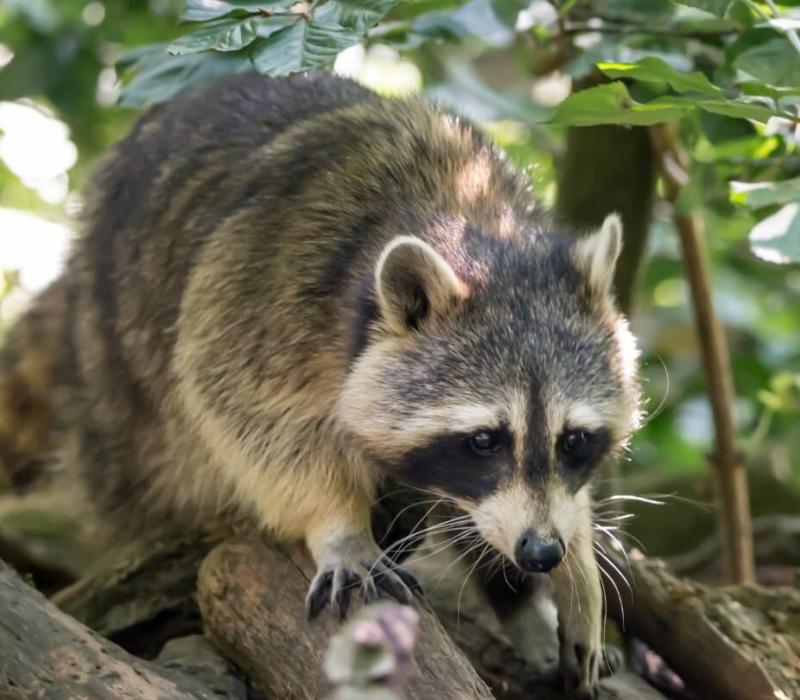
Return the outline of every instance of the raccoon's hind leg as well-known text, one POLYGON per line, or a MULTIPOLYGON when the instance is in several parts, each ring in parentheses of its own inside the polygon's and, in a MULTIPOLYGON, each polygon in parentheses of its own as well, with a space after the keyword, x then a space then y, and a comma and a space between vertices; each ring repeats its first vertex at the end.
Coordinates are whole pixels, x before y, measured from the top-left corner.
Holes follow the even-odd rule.
POLYGON ((343 620, 347 615, 353 590, 358 588, 364 602, 372 602, 382 595, 386 595, 408 605, 413 599, 412 591, 421 588, 413 575, 397 566, 382 555, 371 533, 369 507, 362 509, 342 510, 332 517, 329 512, 310 523, 306 530, 306 542, 317 566, 317 574, 311 583, 306 602, 308 615, 311 620, 319 614, 329 602, 337 615, 343 620))

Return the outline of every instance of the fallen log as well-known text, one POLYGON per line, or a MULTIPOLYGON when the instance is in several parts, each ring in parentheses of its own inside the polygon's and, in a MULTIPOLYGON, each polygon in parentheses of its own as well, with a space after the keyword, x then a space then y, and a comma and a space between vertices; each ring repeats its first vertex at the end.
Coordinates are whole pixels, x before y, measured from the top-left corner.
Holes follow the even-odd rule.
MULTIPOLYGON (((174 637, 200 633, 202 622, 194 597, 198 567, 216 540, 210 538, 163 538, 122 548, 98 562, 87 576, 54 596, 53 600, 65 611, 133 653, 151 658, 156 655, 164 642, 174 637)), ((457 595, 446 595, 440 587, 432 600, 445 628, 495 695, 504 700, 516 700, 533 696, 545 700, 564 700, 558 678, 540 678, 526 663, 487 623, 487 616, 478 616, 469 604, 456 608, 457 595), (453 607, 442 605, 440 601, 451 601, 453 607)), ((624 673, 602 681, 599 696, 601 700, 643 699, 663 697, 631 673, 624 673)), ((294 572, 298 567, 290 557, 279 556, 276 566, 294 572)), ((317 639, 318 658, 322 657, 328 637, 328 630, 317 639)), ((291 630, 307 625, 301 612, 291 621, 291 630)), ((241 610, 241 616, 248 620, 256 620, 260 612, 241 610)), ((301 597, 307 583, 307 576, 295 582, 301 597)), ((251 558, 261 557, 261 547, 254 542, 251 558)), ((260 653, 258 663, 270 664, 270 657, 260 653)), ((271 580, 283 581, 286 576, 278 571, 271 580)), ((236 608, 242 606, 242 601, 232 600, 229 604, 236 608)), ((275 594, 265 590, 262 595, 266 599, 275 594)), ((455 594, 461 586, 460 578, 455 585, 455 594)), ((331 623, 330 631, 338 627, 331 623)))
POLYGON ((632 556, 629 563, 615 562, 619 570, 629 566, 633 591, 619 596, 609 581, 615 577, 620 588, 618 573, 611 571, 605 581, 609 613, 628 634, 640 638, 655 651, 698 697, 725 698, 729 700, 787 700, 800 697, 800 638, 797 633, 800 628, 800 591, 789 587, 769 588, 751 584, 714 588, 672 576, 665 563, 632 556))
POLYGON ((218 684, 196 677, 176 668, 168 668, 134 657, 61 611, 30 586, 10 567, 0 561, 0 697, 4 700, 28 700, 32 698, 45 698, 49 700, 71 700, 76 697, 94 700, 119 700, 149 698, 169 698, 173 700, 244 700, 247 691, 243 683, 218 684))
MULTIPOLYGON (((222 544, 211 552, 201 567, 198 585, 198 600, 208 635, 219 649, 249 675, 255 686, 271 697, 299 699, 323 698, 331 689, 323 671, 323 659, 329 641, 340 625, 329 615, 311 624, 306 620, 304 599, 314 568, 307 554, 298 548, 286 549, 275 544, 252 538, 222 544)), ((488 700, 493 696, 476 672, 451 640, 433 613, 421 603, 417 608, 420 616, 419 635, 405 686, 405 696, 410 700, 482 698, 488 700)))
POLYGON ((82 579, 53 595, 52 600, 60 609, 137 656, 153 659, 169 639, 202 632, 202 622, 194 596, 197 572, 203 559, 219 540, 209 536, 199 535, 194 537, 166 537, 131 543, 102 558, 82 579))

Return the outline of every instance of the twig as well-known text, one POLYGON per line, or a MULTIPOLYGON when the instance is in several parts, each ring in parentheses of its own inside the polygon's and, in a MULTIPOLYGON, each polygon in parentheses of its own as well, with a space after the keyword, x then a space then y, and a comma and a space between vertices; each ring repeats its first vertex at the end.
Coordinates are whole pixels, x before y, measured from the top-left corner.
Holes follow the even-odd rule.
POLYGON ((723 38, 737 33, 736 29, 710 30, 687 30, 676 27, 667 26, 662 28, 606 22, 579 22, 565 22, 561 33, 568 35, 594 32, 606 34, 632 35, 643 34, 665 37, 709 39, 714 38, 723 38))
MULTIPOLYGON (((735 428, 732 409, 735 398, 727 341, 713 303, 709 266, 701 220, 693 213, 679 213, 673 206, 675 226, 679 234, 686 271, 691 290, 702 357, 703 369, 714 421, 715 437, 714 451, 708 458, 716 470, 717 495, 720 505, 722 543, 725 560, 727 578, 733 582, 754 582, 753 542, 746 469, 742 456, 736 446, 735 428)), ((677 140, 673 125, 662 124, 651 127, 651 136, 657 161, 661 170, 667 199, 674 205, 690 178, 685 167, 685 157, 677 140)))

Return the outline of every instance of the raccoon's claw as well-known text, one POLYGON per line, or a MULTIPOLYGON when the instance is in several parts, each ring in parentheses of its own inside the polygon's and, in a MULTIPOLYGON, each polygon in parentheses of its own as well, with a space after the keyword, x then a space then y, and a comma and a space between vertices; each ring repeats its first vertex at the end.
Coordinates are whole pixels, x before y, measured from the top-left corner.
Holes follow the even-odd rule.
POLYGON ((414 574, 407 570, 399 567, 395 567, 394 571, 413 594, 417 596, 421 599, 424 598, 424 591, 422 586, 414 574))
POLYGON ((306 601, 307 614, 310 620, 316 619, 330 601, 333 612, 342 620, 345 619, 349 610, 353 590, 359 587, 362 601, 366 604, 376 601, 383 593, 403 604, 410 604, 413 599, 413 591, 422 589, 414 576, 399 568, 391 569, 382 563, 369 564, 362 563, 354 567, 336 566, 320 571, 311 582, 306 601))
POLYGON ((308 619, 312 620, 316 618, 324 608, 331 594, 333 575, 333 571, 325 571, 318 574, 311 583, 306 600, 306 607, 308 619))

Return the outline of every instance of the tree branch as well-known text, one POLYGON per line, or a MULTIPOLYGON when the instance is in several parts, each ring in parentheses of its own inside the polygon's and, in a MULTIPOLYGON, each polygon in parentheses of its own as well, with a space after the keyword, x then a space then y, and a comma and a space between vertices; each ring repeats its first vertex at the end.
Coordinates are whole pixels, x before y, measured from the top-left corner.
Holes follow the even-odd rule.
POLYGON ((665 187, 666 197, 673 205, 673 219, 679 235, 686 272, 691 291, 705 379, 713 416, 715 433, 714 449, 709 459, 714 468, 721 516, 721 529, 727 577, 731 582, 753 582, 754 577, 753 542, 746 469, 741 453, 737 450, 733 412, 735 397, 727 340, 714 306, 709 265, 701 219, 696 214, 679 212, 675 206, 682 189, 688 185, 690 178, 685 166, 685 157, 677 140, 673 125, 662 124, 651 127, 650 132, 655 153, 665 187))

